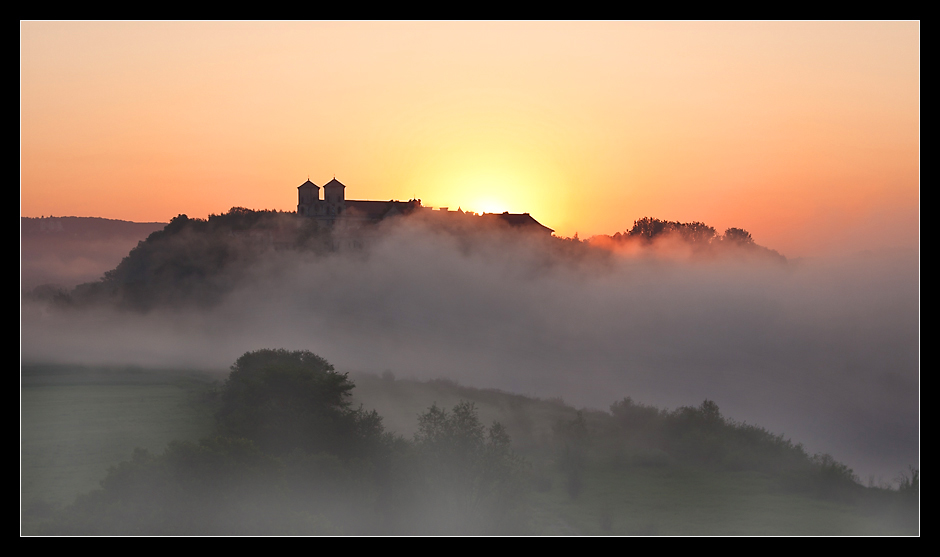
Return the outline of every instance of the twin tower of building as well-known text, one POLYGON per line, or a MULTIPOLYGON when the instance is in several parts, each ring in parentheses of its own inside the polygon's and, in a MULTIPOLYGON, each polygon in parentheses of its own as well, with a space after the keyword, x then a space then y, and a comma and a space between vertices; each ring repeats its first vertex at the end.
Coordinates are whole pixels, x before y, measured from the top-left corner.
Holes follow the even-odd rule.
POLYGON ((460 220, 473 219, 475 224, 489 223, 507 226, 511 228, 551 235, 553 230, 543 226, 527 213, 518 214, 504 213, 484 213, 480 215, 459 211, 448 211, 446 207, 436 211, 422 206, 420 200, 400 201, 393 200, 385 201, 349 200, 345 198, 345 185, 334 178, 322 187, 324 197, 320 197, 320 187, 308 179, 298 187, 298 197, 297 214, 317 221, 326 226, 332 226, 339 220, 350 224, 365 223, 376 223, 384 219, 398 215, 406 215, 419 211, 430 216, 440 216, 450 220, 460 220))
POLYGON ((320 196, 320 187, 313 183, 309 179, 298 187, 298 197, 297 214, 328 224, 333 224, 339 218, 349 221, 357 221, 376 222, 395 215, 402 215, 411 213, 421 208, 420 200, 400 201, 378 201, 346 200, 345 195, 346 186, 334 178, 323 186, 324 194, 322 200, 320 196))

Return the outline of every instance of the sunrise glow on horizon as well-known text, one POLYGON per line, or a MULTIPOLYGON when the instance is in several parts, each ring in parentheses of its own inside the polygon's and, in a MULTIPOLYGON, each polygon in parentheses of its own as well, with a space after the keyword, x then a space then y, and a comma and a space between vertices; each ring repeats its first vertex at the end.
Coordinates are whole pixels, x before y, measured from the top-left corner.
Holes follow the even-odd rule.
POLYGON ((629 229, 635 219, 650 217, 748 229, 759 243, 793 256, 919 245, 919 22, 21 22, 21 216, 94 216, 144 222, 165 222, 180 213, 199 218, 237 206, 292 211, 297 207, 297 188, 308 177, 320 187, 334 176, 344 183, 348 199, 421 199, 424 205, 477 212, 527 212, 561 236, 611 234, 629 229))

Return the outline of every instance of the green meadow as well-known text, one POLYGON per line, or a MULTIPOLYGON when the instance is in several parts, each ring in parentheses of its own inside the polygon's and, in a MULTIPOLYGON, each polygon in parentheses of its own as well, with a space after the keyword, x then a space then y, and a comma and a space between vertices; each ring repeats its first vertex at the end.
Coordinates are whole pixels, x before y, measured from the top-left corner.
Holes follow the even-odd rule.
MULTIPOLYGON (((658 444, 647 435, 653 423, 631 417, 631 424, 647 424, 628 430, 615 422, 625 409, 657 417, 651 407, 620 405, 621 414, 575 409, 558 399, 545 400, 497 391, 470 388, 448 381, 420 381, 397 379, 388 373, 383 376, 363 374, 349 376, 355 384, 353 403, 382 416, 385 430, 409 441, 416 436, 419 416, 433 405, 447 409, 463 401, 471 402, 482 424, 501 423, 511 438, 513 450, 525 461, 524 527, 509 533, 527 535, 618 535, 660 536, 683 535, 919 535, 919 501, 894 489, 835 481, 824 484, 810 464, 790 467, 746 464, 760 461, 760 449, 748 457, 703 458, 688 451, 694 444, 686 434, 680 444, 658 444)), ((57 533, 47 525, 82 494, 98 489, 112 467, 130 459, 136 447, 158 455, 174 440, 195 442, 213 433, 223 373, 68 366, 23 366, 21 394, 21 532, 28 535, 57 533)), ((325 533, 360 533, 338 527, 325 533)), ((802 450, 781 442, 791 452, 802 450)))
POLYGON ((25 507, 60 507, 72 502, 78 494, 96 489, 110 467, 128 458, 136 446, 158 452, 174 439, 195 440, 211 433, 214 409, 205 397, 212 384, 212 377, 206 373, 131 369, 106 369, 75 366, 24 366, 22 372, 21 401, 21 499, 25 507))

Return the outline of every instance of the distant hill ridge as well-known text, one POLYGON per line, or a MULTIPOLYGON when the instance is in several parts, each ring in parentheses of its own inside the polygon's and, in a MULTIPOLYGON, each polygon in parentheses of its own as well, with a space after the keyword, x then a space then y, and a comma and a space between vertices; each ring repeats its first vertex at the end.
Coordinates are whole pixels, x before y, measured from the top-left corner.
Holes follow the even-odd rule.
POLYGON ((69 288, 81 283, 98 279, 106 271, 113 268, 137 245, 155 232, 165 228, 166 223, 141 223, 94 217, 48 217, 34 218, 21 216, 20 237, 21 287, 26 292, 40 285, 46 284, 69 288))
POLYGON ((122 220, 96 217, 85 217, 69 216, 57 217, 53 216, 36 218, 21 216, 21 237, 52 236, 62 235, 70 237, 90 239, 103 239, 115 237, 133 236, 143 239, 152 232, 163 229, 167 223, 155 222, 134 222, 122 220))

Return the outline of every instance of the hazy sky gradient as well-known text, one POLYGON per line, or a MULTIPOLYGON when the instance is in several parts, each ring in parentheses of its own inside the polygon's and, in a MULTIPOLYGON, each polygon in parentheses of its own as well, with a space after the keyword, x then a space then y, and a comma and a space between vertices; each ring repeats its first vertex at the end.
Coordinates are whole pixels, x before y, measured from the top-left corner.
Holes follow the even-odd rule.
POLYGON ((21 22, 21 216, 94 216, 141 221, 166 221, 180 213, 199 218, 237 206, 294 211, 297 187, 309 176, 319 186, 336 175, 352 199, 422 199, 424 204, 481 211, 527 212, 560 235, 614 234, 643 216, 747 228, 758 242, 791 257, 917 244, 919 223, 919 22, 21 22))

